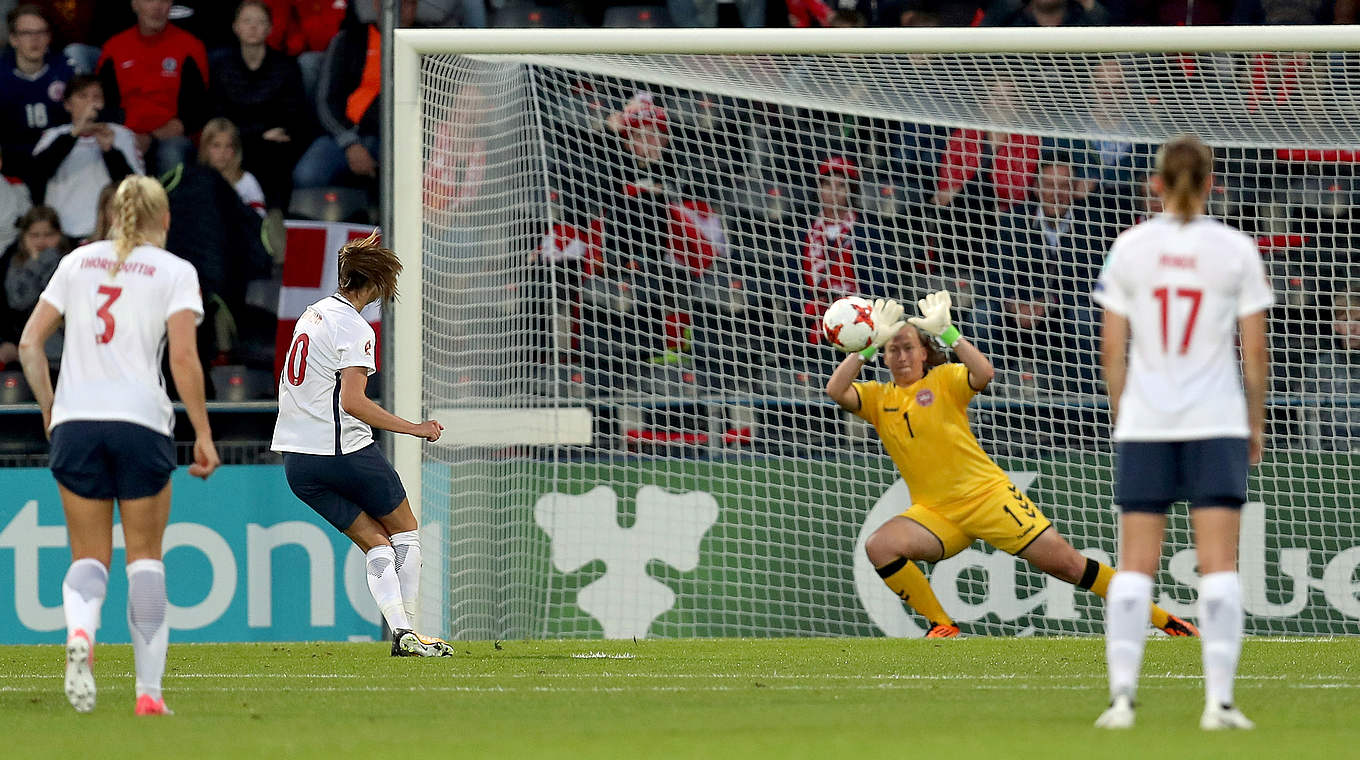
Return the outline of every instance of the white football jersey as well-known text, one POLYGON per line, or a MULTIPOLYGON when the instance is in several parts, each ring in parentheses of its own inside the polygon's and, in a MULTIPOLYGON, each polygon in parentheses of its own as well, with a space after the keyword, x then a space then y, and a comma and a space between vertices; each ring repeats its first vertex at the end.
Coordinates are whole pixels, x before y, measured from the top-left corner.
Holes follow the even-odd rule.
POLYGON ((1163 213, 1122 233, 1113 244, 1093 293, 1094 301, 1130 322, 1131 346, 1127 378, 1114 431, 1115 441, 1175 441, 1227 437, 1246 438, 1249 434, 1245 395, 1241 381, 1236 336, 1238 319, 1266 309, 1274 302, 1256 243, 1248 236, 1204 215, 1186 223, 1163 213))
POLYGON ((135 247, 115 276, 108 273, 117 260, 112 241, 98 241, 77 249, 63 258, 40 297, 64 315, 64 346, 51 420, 53 426, 69 420, 101 420, 133 422, 171 436, 173 428, 173 410, 166 392, 160 365, 167 342, 167 318, 182 310, 192 311, 201 323, 203 308, 197 273, 191 264, 163 249, 147 245, 135 247))
POLYGON ((376 371, 375 357, 376 341, 373 329, 347 300, 336 294, 320 300, 307 308, 296 324, 279 380, 279 410, 271 448, 275 451, 328 455, 348 454, 368 446, 373 440, 371 427, 345 412, 340 405, 340 370, 351 367, 363 367, 370 376, 376 371))

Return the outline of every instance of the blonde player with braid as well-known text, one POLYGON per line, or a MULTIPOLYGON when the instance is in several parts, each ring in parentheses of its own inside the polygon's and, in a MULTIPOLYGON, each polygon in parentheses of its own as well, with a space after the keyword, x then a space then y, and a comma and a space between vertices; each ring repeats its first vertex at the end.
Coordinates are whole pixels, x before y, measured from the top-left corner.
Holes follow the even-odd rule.
MULTIPOLYGON (((902 322, 903 307, 891 300, 875 302, 873 319, 876 329, 872 346, 847 357, 832 374, 825 391, 839 406, 873 424, 909 489, 913 504, 874 532, 866 542, 866 553, 882 579, 899 597, 929 621, 928 639, 959 636, 960 629, 943 609, 916 561, 937 562, 956 554, 978 539, 1026 560, 1034 567, 1103 597, 1115 570, 1078 553, 983 450, 970 429, 966 410, 973 397, 985 389, 995 373, 989 360, 950 323, 950 294, 941 290, 918 302, 923 316, 902 322), (892 382, 854 382, 861 369, 882 348, 892 382), (954 351, 960 362, 948 363, 935 338, 954 351)), ((1172 636, 1197 636, 1195 627, 1155 605, 1151 609, 1152 624, 1172 636)))
POLYGON ((19 357, 39 405, 51 440, 51 465, 61 496, 74 559, 63 581, 63 605, 67 626, 65 693, 77 712, 91 712, 97 703, 92 654, 111 563, 113 510, 117 501, 126 543, 129 627, 135 656, 136 715, 170 714, 160 690, 168 643, 166 582, 161 548, 171 502, 170 475, 176 465, 172 437, 174 416, 161 373, 161 356, 168 340, 171 373, 195 433, 191 474, 206 479, 219 464, 207 417, 202 372, 196 348, 196 326, 204 316, 197 275, 193 266, 163 249, 170 220, 166 193, 156 180, 135 175, 122 180, 113 198, 113 241, 94 241, 63 258, 22 333, 19 357), (44 343, 65 320, 64 352, 55 394, 51 385, 44 343))

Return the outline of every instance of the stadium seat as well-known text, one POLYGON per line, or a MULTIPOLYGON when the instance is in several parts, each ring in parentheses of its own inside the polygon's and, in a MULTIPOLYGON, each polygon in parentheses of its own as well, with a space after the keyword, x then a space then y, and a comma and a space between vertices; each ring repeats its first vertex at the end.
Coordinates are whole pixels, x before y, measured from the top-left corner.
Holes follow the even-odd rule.
POLYGON ((266 310, 271 313, 277 313, 278 302, 281 285, 281 279, 259 279, 250 281, 247 285, 245 299, 247 305, 266 310))
POLYGON ((606 28, 663 28, 673 26, 668 12, 665 6, 618 6, 609 8, 605 11, 602 26, 606 28))
POLYGON ((33 401, 33 395, 21 371, 0 372, 0 404, 10 404, 27 403, 33 401))
POLYGON ((493 11, 489 26, 499 28, 563 28, 580 26, 573 14, 568 9, 552 7, 543 7, 526 3, 515 3, 493 11))
POLYGON ((358 221, 369 222, 368 196, 362 189, 334 186, 294 189, 288 211, 290 217, 332 222, 358 221))
POLYGON ((266 371, 250 369, 243 365, 224 365, 213 367, 210 371, 211 379, 215 394, 215 400, 226 402, 244 402, 272 396, 272 374, 266 371))

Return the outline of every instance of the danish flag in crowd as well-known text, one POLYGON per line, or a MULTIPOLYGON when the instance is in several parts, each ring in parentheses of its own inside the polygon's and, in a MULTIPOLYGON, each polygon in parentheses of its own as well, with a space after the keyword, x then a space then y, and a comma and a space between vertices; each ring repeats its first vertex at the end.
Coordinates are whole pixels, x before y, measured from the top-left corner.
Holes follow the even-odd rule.
MULTIPOLYGON (((694 277, 699 278, 717 260, 727 256, 728 245, 721 215, 705 201, 686 200, 668 205, 668 255, 673 262, 683 267, 694 277)), ((555 223, 539 240, 538 255, 548 263, 583 262, 583 274, 593 277, 597 265, 603 258, 603 218, 592 219, 588 230, 563 222, 555 223)))
MULTIPOLYGON (((338 251, 348 241, 365 238, 373 231, 371 227, 353 224, 305 221, 286 221, 286 252, 278 308, 275 359, 275 379, 279 377, 297 320, 310 305, 336 292, 338 285, 338 251)), ((376 335, 381 335, 379 306, 375 303, 364 309, 363 315, 373 328, 376 335)), ((379 347, 374 346, 375 357, 380 356, 379 347)))

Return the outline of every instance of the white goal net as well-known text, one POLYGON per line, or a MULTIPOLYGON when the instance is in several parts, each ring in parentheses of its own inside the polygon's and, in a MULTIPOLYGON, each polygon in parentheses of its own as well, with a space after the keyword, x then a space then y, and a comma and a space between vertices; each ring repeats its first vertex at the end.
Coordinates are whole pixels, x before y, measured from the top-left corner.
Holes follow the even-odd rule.
MULTIPOLYGON (((1109 52, 675 55, 453 54, 460 44, 434 34, 399 64, 397 241, 411 265, 397 319, 397 400, 409 417, 436 415, 449 426, 441 443, 399 453, 405 479, 418 485, 428 553, 424 617, 431 629, 459 638, 918 635, 925 627, 875 577, 861 551, 867 531, 908 506, 908 495, 870 428, 836 409, 821 391, 839 356, 819 338, 815 318, 841 294, 914 300, 939 287, 955 294, 956 322, 1000 370, 970 410, 976 436, 1080 551, 1110 562, 1116 549, 1108 418, 1097 376, 1097 318, 1088 294, 1112 238, 1158 209, 1145 182, 1158 143, 1186 131, 1214 145, 1218 168, 1210 212, 1257 238, 1278 298, 1270 320, 1272 361, 1267 459, 1254 473, 1240 547, 1248 631, 1257 634, 1360 634, 1360 514, 1354 495, 1360 427, 1360 276, 1355 221, 1360 153, 1360 53, 1235 51, 1220 43, 1173 53, 1109 52)), ((926 569, 941 600, 969 634, 1099 634, 1101 601, 980 544, 926 569)), ((1172 613, 1195 617, 1195 562, 1184 509, 1172 516, 1159 599, 1172 613)), ((886 376, 876 362, 861 377, 886 376)))

